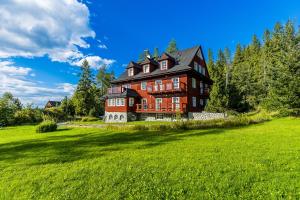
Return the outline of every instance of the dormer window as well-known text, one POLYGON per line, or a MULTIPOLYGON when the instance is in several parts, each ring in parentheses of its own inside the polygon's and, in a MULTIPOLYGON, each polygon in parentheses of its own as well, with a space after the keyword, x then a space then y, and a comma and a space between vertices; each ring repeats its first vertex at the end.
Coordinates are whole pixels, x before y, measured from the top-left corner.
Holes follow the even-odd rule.
POLYGON ((143 66, 143 72, 145 73, 149 73, 150 71, 150 65, 148 64, 144 65, 143 66))
POLYGON ((128 76, 134 76, 134 69, 133 68, 129 68, 128 71, 128 76))
POLYGON ((160 62, 160 69, 163 70, 167 70, 168 69, 167 62, 169 61, 166 60, 164 60, 160 62))

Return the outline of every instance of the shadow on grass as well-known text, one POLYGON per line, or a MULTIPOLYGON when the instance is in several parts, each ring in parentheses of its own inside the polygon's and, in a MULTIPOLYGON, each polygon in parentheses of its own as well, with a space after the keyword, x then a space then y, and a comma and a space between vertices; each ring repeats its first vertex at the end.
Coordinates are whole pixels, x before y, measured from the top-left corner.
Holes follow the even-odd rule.
MULTIPOLYGON (((225 131, 230 129, 214 129, 185 131, 166 131, 162 132, 148 131, 124 132, 101 132, 101 128, 97 130, 89 130, 86 133, 73 135, 51 135, 41 139, 34 139, 8 143, 0 144, 0 162, 4 162, 6 164, 10 164, 17 163, 18 159, 23 159, 19 161, 26 165, 36 165, 58 163, 73 162, 73 161, 90 159, 103 156, 106 156, 111 153, 128 149, 137 149, 135 150, 151 148, 192 137, 214 134, 221 134, 225 131)), ((60 129, 57 131, 68 131, 70 128, 60 129)))

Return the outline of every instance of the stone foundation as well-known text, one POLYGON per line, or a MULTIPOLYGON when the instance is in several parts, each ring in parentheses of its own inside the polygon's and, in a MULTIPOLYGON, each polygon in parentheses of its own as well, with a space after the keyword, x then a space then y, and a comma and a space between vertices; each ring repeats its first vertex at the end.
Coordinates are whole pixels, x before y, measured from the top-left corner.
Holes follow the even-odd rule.
POLYGON ((201 112, 189 112, 188 114, 188 118, 194 120, 207 120, 218 119, 222 119, 226 118, 226 114, 224 113, 217 113, 201 112))
POLYGON ((105 112, 104 121, 107 123, 113 123, 124 122, 133 121, 137 120, 137 118, 135 114, 130 112, 105 112))

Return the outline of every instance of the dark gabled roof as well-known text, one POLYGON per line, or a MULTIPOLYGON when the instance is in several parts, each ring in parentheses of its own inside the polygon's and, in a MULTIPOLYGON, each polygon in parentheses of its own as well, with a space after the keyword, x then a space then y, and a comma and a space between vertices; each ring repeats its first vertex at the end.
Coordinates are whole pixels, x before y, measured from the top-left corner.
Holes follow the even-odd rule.
POLYGON ((126 69, 134 67, 137 68, 141 68, 141 66, 139 64, 132 61, 128 64, 128 65, 126 69))
POLYGON ((165 60, 167 59, 175 61, 175 60, 172 56, 165 52, 158 58, 158 61, 165 60))
POLYGON ((50 104, 50 106, 54 107, 62 105, 61 104, 61 102, 59 101, 51 101, 49 100, 46 105, 50 104))
POLYGON ((123 88, 125 89, 124 92, 117 94, 107 94, 101 97, 101 99, 111 98, 124 97, 139 97, 139 95, 135 90, 127 88, 123 88))
POLYGON ((175 60, 175 65, 167 70, 160 70, 160 68, 158 68, 151 72, 146 74, 142 72, 135 74, 137 75, 132 76, 128 76, 128 75, 127 71, 126 71, 120 75, 120 77, 112 81, 111 83, 117 83, 125 81, 142 79, 144 78, 158 76, 171 73, 177 73, 187 71, 192 69, 193 68, 189 66, 197 52, 200 48, 200 46, 196 46, 191 48, 180 51, 175 52, 177 53, 171 54, 165 54, 171 57, 175 60))

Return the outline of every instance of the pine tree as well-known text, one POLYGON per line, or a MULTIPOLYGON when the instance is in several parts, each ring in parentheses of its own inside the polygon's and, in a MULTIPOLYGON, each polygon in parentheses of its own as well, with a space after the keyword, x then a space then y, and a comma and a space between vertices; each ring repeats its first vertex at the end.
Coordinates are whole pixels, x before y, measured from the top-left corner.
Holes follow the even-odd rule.
POLYGON ((154 48, 154 52, 153 55, 154 59, 157 59, 159 56, 159 50, 156 46, 156 48, 154 48))
POLYGON ((167 53, 172 54, 176 53, 178 51, 177 46, 176 40, 174 39, 172 39, 169 43, 167 48, 166 51, 167 53))
POLYGON ((90 111, 94 104, 93 85, 93 79, 89 64, 87 60, 84 60, 82 65, 81 68, 82 72, 81 73, 80 79, 75 92, 72 100, 74 103, 76 114, 79 115, 83 116, 84 115, 88 115, 90 111))
MULTIPOLYGON (((210 95, 210 99, 205 109, 212 112, 222 112, 226 110, 228 105, 228 97, 227 93, 225 89, 225 85, 226 80, 225 76, 226 60, 224 53, 220 50, 219 49, 218 58, 214 65, 210 66, 212 68, 212 72, 211 77, 214 82, 210 95)), ((213 59, 210 55, 210 59, 213 59)))

